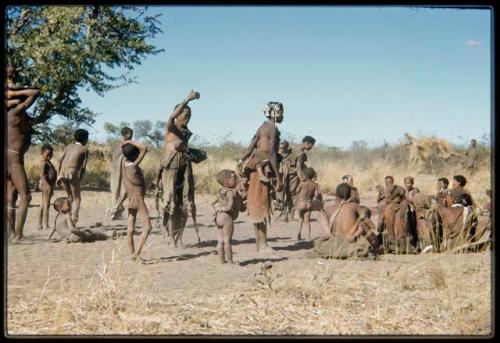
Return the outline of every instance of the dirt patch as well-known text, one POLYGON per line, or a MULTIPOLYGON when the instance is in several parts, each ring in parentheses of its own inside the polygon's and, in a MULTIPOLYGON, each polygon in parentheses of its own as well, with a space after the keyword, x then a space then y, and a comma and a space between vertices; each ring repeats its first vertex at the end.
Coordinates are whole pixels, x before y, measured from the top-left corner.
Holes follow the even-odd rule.
MULTIPOLYGON (((415 335, 487 335, 491 333, 491 274, 490 253, 466 254, 432 254, 404 256, 386 255, 375 261, 337 261, 305 258, 305 253, 313 248, 309 241, 295 241, 298 223, 273 223, 269 231, 270 244, 275 250, 272 254, 262 255, 256 252, 252 226, 244 214, 237 220, 234 236, 234 265, 220 264, 216 255, 216 231, 208 203, 211 198, 198 199, 201 247, 196 247, 196 237, 191 224, 186 228, 183 241, 189 246, 185 249, 169 248, 153 218, 154 229, 143 250, 146 263, 134 262, 129 257, 125 236, 114 240, 80 244, 54 243, 46 241, 49 232, 36 230, 37 207, 30 208, 25 232, 28 239, 23 243, 7 246, 7 332, 11 335, 50 334, 76 334, 227 335, 291 335, 298 334, 345 335, 406 334, 415 335)), ((104 216, 110 193, 84 191, 79 226, 92 226, 99 222, 107 230, 126 231, 126 219, 111 221, 104 216)), ((147 198, 151 216, 156 216, 153 198, 147 198)), ((363 203, 374 204, 374 194, 370 193, 363 203)), ((32 202, 35 206, 40 203, 40 193, 35 193, 32 202)), ((312 222, 313 238, 318 235, 317 222, 312 222)), ((64 193, 57 191, 54 199, 64 193)))

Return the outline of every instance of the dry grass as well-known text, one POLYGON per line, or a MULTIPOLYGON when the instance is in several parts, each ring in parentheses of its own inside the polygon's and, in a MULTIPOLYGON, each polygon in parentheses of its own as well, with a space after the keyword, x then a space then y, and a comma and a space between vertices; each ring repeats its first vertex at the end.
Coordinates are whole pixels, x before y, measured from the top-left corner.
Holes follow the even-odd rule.
MULTIPOLYGON (((359 190, 364 193, 373 190, 376 184, 383 184, 383 180, 386 175, 394 175, 396 183, 403 185, 403 178, 409 175, 415 177, 415 185, 423 192, 430 194, 435 193, 435 184, 438 177, 445 176, 451 181, 452 175, 463 174, 469 179, 467 187, 472 194, 480 203, 486 200, 485 189, 491 187, 491 164, 488 147, 482 146, 479 172, 472 177, 465 172, 461 164, 457 162, 444 164, 433 174, 417 174, 407 166, 405 152, 399 147, 392 147, 385 154, 391 158, 383 158, 378 148, 359 150, 354 149, 340 152, 329 147, 319 146, 311 151, 310 162, 318 174, 318 181, 324 192, 330 192, 337 186, 342 176, 346 174, 352 175, 359 190)), ((225 143, 218 146, 201 147, 207 151, 208 159, 202 163, 194 166, 196 188, 198 193, 214 194, 219 186, 216 181, 216 173, 224 168, 235 169, 236 161, 243 153, 245 147, 230 143, 225 143)), ((93 143, 89 146, 91 156, 83 182, 87 186, 105 190, 109 190, 109 179, 111 164, 111 145, 98 145, 93 143)), ((162 156, 162 151, 157 149, 151 149, 141 165, 148 186, 155 182, 158 174, 159 162, 162 156)), ((34 184, 39 172, 37 161, 39 154, 39 146, 33 145, 28 152, 26 158, 26 168, 29 180, 34 184)), ((63 147, 55 147, 53 163, 57 166, 63 147)))
POLYGON ((117 259, 114 249, 111 258, 98 266, 90 280, 52 277, 50 271, 42 288, 32 293, 32 299, 20 301, 8 310, 8 333, 13 334, 88 334, 189 335, 379 335, 391 334, 402 335, 486 335, 491 333, 490 270, 488 266, 489 253, 469 255, 388 256, 380 261, 313 261, 314 265, 306 271, 291 267, 284 270, 266 269, 265 265, 258 265, 252 279, 207 297, 189 297, 160 295, 159 288, 147 267, 138 263, 131 265, 117 259), (123 273, 126 267, 130 273, 123 273))

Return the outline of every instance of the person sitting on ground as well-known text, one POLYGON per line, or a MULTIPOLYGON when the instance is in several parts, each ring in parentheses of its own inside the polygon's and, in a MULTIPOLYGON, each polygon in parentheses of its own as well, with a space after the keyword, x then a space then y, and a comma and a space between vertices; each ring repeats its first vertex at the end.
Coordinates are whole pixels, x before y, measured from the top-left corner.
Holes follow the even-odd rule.
POLYGON ((56 183, 60 186, 63 186, 66 191, 68 197, 73 206, 73 211, 72 218, 75 226, 78 220, 81 201, 81 182, 84 175, 89 154, 89 150, 86 146, 89 139, 89 132, 84 129, 77 129, 74 133, 74 137, 75 143, 68 145, 64 150, 63 154, 59 163, 58 172, 59 175, 56 183))
POLYGON ((462 200, 466 201, 473 211, 475 209, 476 205, 469 191, 464 188, 467 183, 467 179, 462 175, 453 175, 452 185, 453 189, 448 191, 447 204, 450 206, 458 203, 462 203, 462 200), (454 191, 452 195, 452 191, 454 191))
POLYGON ((369 208, 350 201, 351 195, 351 187, 346 183, 342 183, 337 186, 335 192, 336 196, 335 203, 325 208, 325 211, 320 213, 318 217, 318 221, 321 231, 320 237, 314 241, 314 248, 311 257, 343 258, 365 258, 370 255, 376 255, 381 253, 380 247, 382 242, 380 233, 375 230, 375 226, 371 219, 371 212, 369 208))
POLYGON ((351 188, 351 198, 348 200, 359 204, 360 202, 359 194, 357 189, 353 184, 353 177, 350 175, 344 175, 341 180, 343 184, 344 183, 347 183, 351 188))
POLYGON ((218 240, 217 251, 221 263, 233 263, 233 255, 231 243, 234 229, 234 222, 237 218, 240 212, 246 211, 246 207, 244 202, 244 198, 241 193, 237 188, 238 184, 237 176, 235 172, 230 170, 224 169, 219 172, 217 176, 217 182, 223 187, 219 190, 216 203, 218 204, 214 212, 214 220, 218 230, 218 240))
POLYGON ((128 207, 128 224, 127 237, 129 249, 133 259, 137 259, 142 260, 140 254, 152 227, 150 219, 149 212, 144 200, 146 191, 146 185, 142 170, 139 165, 144 158, 148 150, 145 146, 140 143, 127 140, 122 143, 122 152, 125 159, 122 165, 122 174, 124 178, 125 189, 129 200, 128 207), (142 220, 142 232, 139 241, 138 249, 134 249, 134 234, 137 215, 138 213, 142 220))
POLYGON ((39 187, 42 192, 42 203, 40 207, 38 226, 39 230, 49 228, 49 215, 50 201, 53 194, 55 183, 57 179, 57 172, 54 166, 51 161, 53 154, 53 149, 51 145, 47 144, 43 144, 41 148, 40 171, 39 187))
POLYGON ((111 236, 109 236, 102 230, 85 229, 79 229, 74 226, 71 216, 71 201, 66 197, 60 197, 55 200, 53 206, 57 213, 54 222, 54 226, 47 240, 50 240, 56 231, 62 239, 66 240, 67 243, 88 242, 93 242, 99 240, 113 239, 117 237, 115 230, 111 236))
POLYGON ((413 204, 413 200, 416 194, 420 192, 418 188, 414 187, 414 178, 411 176, 406 176, 404 179, 404 183, 406 191, 405 197, 407 201, 411 204, 413 204))
MULTIPOLYGON (((406 189, 398 185, 394 184, 394 178, 390 175, 385 177, 385 184, 386 186, 384 192, 384 197, 382 201, 386 207, 388 204, 400 204, 405 198, 406 193, 406 189)), ((378 218, 378 231, 383 233, 385 224, 385 211, 381 211, 378 218)))
POLYGON ((448 206, 446 200, 448 192, 448 189, 449 181, 446 177, 442 177, 437 180, 437 192, 434 198, 435 201, 442 206, 448 206))
POLYGON ((296 209, 299 215, 299 227, 297 236, 297 240, 301 240, 302 227, 305 222, 308 234, 307 239, 311 241, 311 230, 310 217, 313 210, 322 210, 323 208, 322 195, 318 184, 315 182, 316 174, 313 168, 306 167, 303 171, 304 180, 300 184, 298 190, 298 195, 296 209))

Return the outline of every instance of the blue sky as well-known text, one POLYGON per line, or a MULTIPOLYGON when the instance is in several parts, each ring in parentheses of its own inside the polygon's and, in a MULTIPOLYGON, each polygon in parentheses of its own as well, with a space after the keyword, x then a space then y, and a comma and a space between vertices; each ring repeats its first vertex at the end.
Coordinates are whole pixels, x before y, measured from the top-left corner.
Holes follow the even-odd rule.
POLYGON ((138 83, 114 90, 101 97, 93 93, 81 92, 84 104, 100 114, 91 132, 98 140, 105 140, 104 122, 134 121, 139 119, 166 120, 175 105, 193 88, 201 93, 201 99, 192 103, 193 116, 189 127, 193 132, 210 140, 231 133, 231 140, 248 143, 264 118, 261 110, 266 101, 279 101, 284 104, 285 118, 280 128, 284 136, 314 135, 320 143, 346 148, 355 140, 365 140, 371 145, 397 141, 405 132, 438 136, 457 142, 490 133, 491 103, 491 27, 489 10, 434 9, 399 7, 163 7, 149 7, 148 14, 161 13, 163 33, 151 41, 166 52, 148 58, 133 71, 138 83))

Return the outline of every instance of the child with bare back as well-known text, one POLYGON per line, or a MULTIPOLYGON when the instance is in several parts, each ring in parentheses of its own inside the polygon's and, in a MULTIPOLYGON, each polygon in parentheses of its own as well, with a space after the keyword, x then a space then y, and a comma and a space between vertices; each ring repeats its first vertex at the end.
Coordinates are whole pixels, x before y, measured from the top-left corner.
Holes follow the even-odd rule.
POLYGON ((81 181, 84 175, 88 158, 89 152, 85 145, 88 143, 89 133, 86 129, 77 129, 74 133, 74 137, 75 143, 68 145, 65 149, 59 163, 57 184, 64 187, 71 202, 74 206, 73 207, 72 219, 75 225, 78 221, 81 199, 81 181))
POLYGON ((40 183, 39 187, 42 192, 42 203, 40 207, 38 227, 39 230, 49 228, 49 206, 51 198, 53 194, 54 186, 57 179, 57 172, 54 166, 50 161, 53 155, 53 149, 51 145, 47 144, 43 144, 41 148, 40 171, 40 183))
POLYGON ((218 229, 218 243, 217 250, 221 264, 226 262, 233 263, 233 259, 231 243, 234 227, 234 220, 236 220, 240 212, 245 211, 246 207, 244 203, 242 193, 237 188, 238 183, 235 171, 227 170, 222 170, 218 173, 217 180, 222 187, 219 191, 217 201, 212 204, 218 203, 218 207, 215 210, 215 223, 218 229))
POLYGON ((129 248, 133 259, 137 259, 141 260, 140 254, 147 238, 152 227, 150 219, 149 212, 144 200, 146 188, 143 173, 139 165, 148 151, 145 146, 137 142, 127 140, 122 143, 122 151, 125 158, 122 164, 122 172, 124 180, 126 192, 129 199, 128 210, 128 225, 127 236, 129 248), (140 237, 138 249, 134 249, 134 240, 133 236, 137 217, 138 213, 142 220, 142 233, 140 237))
POLYGON ((93 242, 99 240, 106 240, 110 238, 116 238, 117 236, 115 232, 110 236, 100 230, 85 229, 79 229, 75 227, 71 217, 71 201, 66 197, 60 197, 55 200, 53 206, 57 213, 56 217, 55 217, 53 229, 48 238, 50 241, 55 232, 63 239, 65 239, 67 243, 88 242, 93 242))
POLYGON ((307 167, 302 170, 304 180, 300 184, 298 188, 298 195, 296 209, 298 211, 300 220, 299 225, 299 229, 297 237, 297 240, 302 240, 301 236, 303 224, 305 223, 308 229, 308 240, 311 240, 311 231, 310 218, 312 210, 322 210, 322 195, 318 185, 315 181, 316 174, 314 168, 307 167))
POLYGON ((279 102, 268 102, 264 108, 265 115, 269 120, 263 123, 259 128, 253 138, 244 156, 239 161, 238 167, 246 185, 253 171, 257 171, 262 182, 266 183, 270 182, 266 171, 270 166, 271 171, 277 179, 277 191, 281 191, 282 187, 282 183, 279 177, 278 161, 277 152, 279 148, 280 134, 275 124, 281 122, 283 118, 283 105, 279 102))

